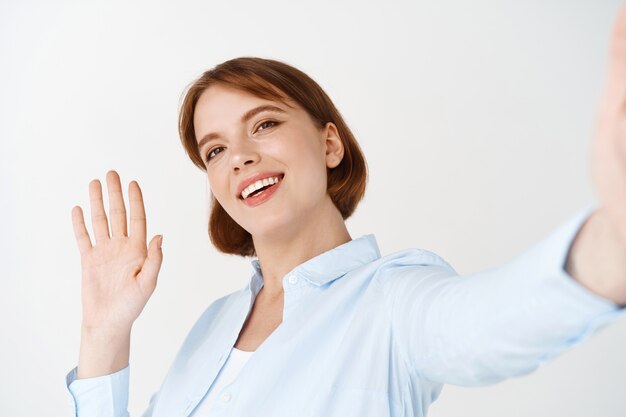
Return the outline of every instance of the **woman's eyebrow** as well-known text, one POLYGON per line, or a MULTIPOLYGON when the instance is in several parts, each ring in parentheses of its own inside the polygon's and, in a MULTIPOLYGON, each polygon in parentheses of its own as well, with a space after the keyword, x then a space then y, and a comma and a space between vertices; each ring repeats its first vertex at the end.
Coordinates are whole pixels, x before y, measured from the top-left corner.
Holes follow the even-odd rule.
MULTIPOLYGON (((259 113, 269 111, 277 113, 286 113, 286 111, 281 108, 274 105, 262 105, 254 108, 248 111, 242 115, 241 119, 241 123, 243 124, 249 121, 253 117, 259 113)), ((208 133, 199 141, 198 146, 199 151, 207 142, 214 139, 219 138, 220 134, 213 132, 212 133, 208 133)))
POLYGON ((266 111, 270 111, 278 113, 286 113, 286 111, 281 108, 274 105, 262 105, 252 109, 248 111, 243 115, 241 119, 241 123, 245 123, 257 114, 266 111))

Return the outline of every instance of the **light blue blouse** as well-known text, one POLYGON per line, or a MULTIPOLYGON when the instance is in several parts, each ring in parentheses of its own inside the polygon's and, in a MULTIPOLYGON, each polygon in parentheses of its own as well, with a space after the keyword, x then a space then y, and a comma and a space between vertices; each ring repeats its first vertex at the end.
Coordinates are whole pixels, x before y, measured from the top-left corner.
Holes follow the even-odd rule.
MULTIPOLYGON (((374 235, 366 235, 321 254, 297 266, 283 278, 284 307, 283 321, 254 353, 233 383, 223 388, 210 411, 210 416, 333 417, 423 417, 446 383, 467 386, 481 386, 528 373, 566 349, 586 339, 603 326, 625 315, 626 310, 586 289, 564 271, 564 262, 573 238, 592 208, 586 208, 571 218, 548 237, 503 266, 460 277, 449 264, 431 251, 410 249, 381 257, 374 235)), ((259 261, 253 260, 254 273, 245 288, 214 301, 199 318, 182 345, 159 391, 151 399, 144 417, 185 417, 191 414, 218 375, 263 284, 259 261)), ((76 381, 76 367, 66 377, 72 417, 127 417, 129 367, 110 375, 76 381)))

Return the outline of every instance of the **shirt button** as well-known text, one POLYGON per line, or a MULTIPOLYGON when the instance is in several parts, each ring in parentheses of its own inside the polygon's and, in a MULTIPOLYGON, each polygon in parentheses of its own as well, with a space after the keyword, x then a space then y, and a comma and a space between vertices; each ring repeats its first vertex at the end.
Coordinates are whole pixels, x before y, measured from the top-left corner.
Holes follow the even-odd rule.
POLYGON ((221 396, 223 397, 221 397, 224 402, 228 402, 230 401, 232 397, 230 393, 228 392, 225 393, 221 396))
POLYGON ((296 284, 298 281, 298 277, 294 275, 290 275, 288 278, 289 283, 294 284, 296 284))

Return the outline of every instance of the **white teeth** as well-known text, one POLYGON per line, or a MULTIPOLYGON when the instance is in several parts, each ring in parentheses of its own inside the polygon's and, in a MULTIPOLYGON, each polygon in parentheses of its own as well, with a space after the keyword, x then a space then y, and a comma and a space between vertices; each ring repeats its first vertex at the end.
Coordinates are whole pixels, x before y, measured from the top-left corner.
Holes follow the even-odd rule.
POLYGON ((279 182, 279 177, 270 177, 260 180, 258 180, 244 189, 241 194, 241 196, 243 199, 247 198, 250 194, 259 189, 265 186, 275 184, 279 182))

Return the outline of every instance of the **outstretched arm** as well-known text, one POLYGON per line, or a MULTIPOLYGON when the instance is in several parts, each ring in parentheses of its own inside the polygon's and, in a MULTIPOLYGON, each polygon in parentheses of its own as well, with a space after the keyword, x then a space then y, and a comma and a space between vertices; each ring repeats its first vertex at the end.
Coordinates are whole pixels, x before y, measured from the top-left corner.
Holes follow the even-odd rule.
POLYGON ((546 239, 500 267, 460 277, 450 268, 443 267, 426 255, 403 261, 382 280, 395 337, 410 370, 431 381, 470 386, 488 385, 516 376, 527 374, 568 348, 583 341, 605 325, 626 315, 626 248, 626 5, 620 10, 613 34, 608 81, 600 108, 593 148, 594 181, 600 198, 599 202, 565 223, 546 239))
POLYGON ((626 316, 626 309, 584 287, 565 271, 565 261, 574 238, 595 205, 582 210, 559 227, 547 237, 505 264, 475 273, 459 275, 435 255, 426 251, 409 251, 401 258, 393 260, 379 275, 390 315, 391 325, 396 342, 411 372, 431 381, 466 386, 481 386, 493 384, 509 378, 528 374, 566 350, 586 340, 604 326, 626 316))

